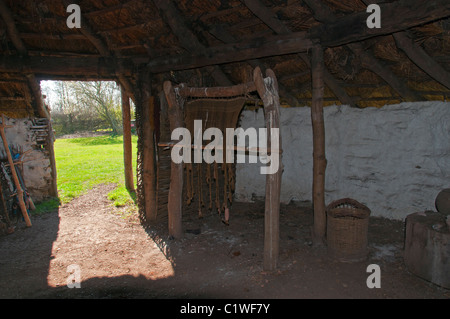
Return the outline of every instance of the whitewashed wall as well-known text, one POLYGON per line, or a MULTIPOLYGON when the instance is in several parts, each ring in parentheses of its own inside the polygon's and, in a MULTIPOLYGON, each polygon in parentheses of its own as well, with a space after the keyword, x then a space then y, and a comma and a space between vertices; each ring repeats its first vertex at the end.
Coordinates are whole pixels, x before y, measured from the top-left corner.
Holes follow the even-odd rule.
MULTIPOLYGON (((333 200, 348 197, 353 198, 367 205, 371 210, 373 216, 382 216, 393 219, 404 219, 408 214, 427 209, 434 209, 434 200, 441 189, 450 187, 450 102, 420 102, 386 106, 380 109, 374 108, 357 109, 346 106, 332 106, 324 108, 326 140, 326 155, 328 162, 326 173, 326 204, 333 200)), ((312 132, 310 108, 281 108, 281 128, 284 171, 282 179, 281 199, 284 204, 294 200, 304 201, 312 199, 312 132)), ((235 195, 236 201, 250 201, 254 198, 264 197, 265 176, 259 174, 260 164, 251 164, 237 164, 236 190, 235 195)), ((241 117, 242 128, 255 127, 264 127, 263 111, 244 111, 241 117)))

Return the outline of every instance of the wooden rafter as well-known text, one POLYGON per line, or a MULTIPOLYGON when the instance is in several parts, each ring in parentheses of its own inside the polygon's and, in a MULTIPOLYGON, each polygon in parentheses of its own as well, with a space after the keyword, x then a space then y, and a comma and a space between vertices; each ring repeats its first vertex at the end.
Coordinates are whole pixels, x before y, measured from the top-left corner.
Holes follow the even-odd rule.
MULTIPOLYGON (((216 27, 212 29, 211 28, 210 32, 213 36, 225 43, 232 43, 236 41, 233 35, 222 27, 216 27)), ((292 94, 292 92, 285 87, 280 83, 278 83, 278 89, 281 94, 280 95, 287 101, 289 105, 294 107, 296 106, 300 106, 298 99, 292 94)), ((261 60, 257 59, 253 59, 246 61, 253 69, 259 67, 264 73, 266 68, 261 60)))
POLYGON ((175 70, 183 70, 213 65, 244 61, 258 58, 304 52, 311 47, 312 43, 307 37, 306 32, 298 32, 291 35, 282 35, 263 38, 255 38, 233 43, 207 48, 201 53, 196 53, 184 54, 158 58, 154 59, 148 63, 149 68, 155 73, 164 72, 175 70))
MULTIPOLYGON (((20 56, 26 57, 28 53, 27 49, 22 39, 21 39, 11 12, 9 8, 3 0, 0 0, 0 14, 6 25, 8 34, 13 44, 18 52, 20 56)), ((25 75, 28 81, 29 88, 33 95, 37 112, 41 117, 50 118, 50 116, 44 104, 41 94, 40 86, 33 73, 29 72, 25 75)))
POLYGON ((338 46, 378 36, 397 32, 446 17, 450 14, 450 3, 446 0, 427 1, 415 0, 401 0, 396 2, 380 5, 383 11, 387 11, 387 16, 391 16, 390 22, 381 28, 368 29, 366 24, 367 12, 359 12, 347 15, 338 20, 334 19, 327 23, 313 27, 307 32, 297 32, 286 35, 279 35, 265 38, 259 37, 245 40, 245 41, 207 48, 202 52, 196 52, 153 59, 148 65, 152 71, 156 73, 177 70, 182 70, 226 63, 244 61, 249 59, 283 55, 295 53, 305 52, 312 47, 312 39, 318 39, 323 47, 338 46))
POLYGON ((431 57, 418 45, 411 38, 407 32, 400 32, 393 35, 397 45, 400 49, 404 51, 407 56, 420 68, 424 71, 431 77, 449 89, 450 89, 450 73, 447 71, 440 65, 431 57))
POLYGON ((403 98, 407 101, 417 101, 422 99, 420 95, 408 87, 404 81, 399 78, 394 74, 390 68, 380 62, 370 51, 364 50, 361 44, 357 43, 352 43, 348 45, 351 50, 360 58, 362 66, 378 75, 382 79, 387 83, 403 98))
MULTIPOLYGON (((382 28, 368 28, 366 22, 368 15, 366 11, 359 12, 345 16, 339 19, 335 19, 333 14, 320 13, 318 18, 330 17, 332 20, 310 29, 309 33, 312 38, 320 39, 322 45, 327 47, 338 46, 382 35, 386 35, 405 30, 409 28, 431 22, 440 19, 450 16, 450 2, 446 0, 425 1, 421 0, 399 0, 392 2, 379 4, 382 15, 382 28)), ((309 7, 312 1, 307 1, 309 7)))
MULTIPOLYGON (((203 44, 202 45, 196 35, 187 27, 187 24, 182 16, 175 7, 171 1, 161 0, 152 0, 161 13, 166 17, 166 21, 172 30, 179 40, 182 46, 188 51, 192 53, 203 53, 206 48, 203 44)), ((218 84, 222 86, 228 86, 232 84, 227 75, 223 72, 219 66, 213 66, 212 75, 218 84)))
POLYGON ((35 74, 42 79, 49 79, 52 75, 67 76, 73 76, 110 79, 116 78, 116 71, 120 64, 122 73, 126 76, 131 76, 133 69, 133 63, 128 59, 107 58, 85 57, 40 57, 0 56, 0 72, 7 73, 31 73, 35 74))
POLYGON ((84 35, 78 34, 54 34, 34 33, 20 33, 20 38, 24 39, 28 39, 49 40, 84 40, 86 39, 84 35))
MULTIPOLYGON (((260 0, 244 0, 245 5, 260 19, 275 32, 278 34, 292 34, 291 30, 278 19, 274 15, 272 11, 261 3, 260 0)), ((336 80, 326 68, 323 71, 324 81, 336 96, 343 104, 347 104, 354 107, 355 104, 351 97, 349 97, 345 90, 338 84, 336 80)), ((310 59, 306 53, 299 53, 298 55, 307 65, 310 69, 310 59)))
POLYGON ((113 6, 109 6, 101 9, 95 10, 88 12, 85 13, 85 15, 90 16, 96 16, 106 14, 113 12, 122 10, 128 7, 137 2, 139 2, 142 0, 132 0, 113 6))
MULTIPOLYGON (((108 47, 99 36, 97 36, 87 20, 82 15, 81 18, 82 28, 79 28, 80 32, 94 45, 100 54, 104 57, 114 57, 114 54, 111 53, 108 47)), ((134 91, 131 84, 128 80, 124 75, 121 65, 119 64, 116 74, 119 81, 130 97, 134 100, 134 91)), ((77 2, 73 0, 62 0, 65 7, 69 6, 69 5, 77 2)))
MULTIPOLYGON (((353 51, 355 55, 359 57, 364 67, 370 70, 379 76, 391 86, 400 96, 409 101, 420 100, 421 98, 418 94, 413 91, 386 66, 376 59, 370 51, 364 50, 360 43, 349 43, 348 47, 353 51)), ((314 13, 314 16, 319 15, 322 19, 326 19, 323 17, 329 17, 330 21, 335 21, 336 17, 329 7, 319 0, 304 0, 307 5, 311 8, 314 13)))

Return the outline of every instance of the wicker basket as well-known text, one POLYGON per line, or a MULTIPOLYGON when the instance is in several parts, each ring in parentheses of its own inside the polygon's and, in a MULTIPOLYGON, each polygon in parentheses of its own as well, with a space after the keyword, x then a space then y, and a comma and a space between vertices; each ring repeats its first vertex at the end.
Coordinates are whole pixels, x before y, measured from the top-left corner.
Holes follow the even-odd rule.
POLYGON ((364 260, 367 256, 368 251, 367 247, 368 243, 368 222, 371 211, 364 205, 350 198, 346 198, 334 201, 329 204, 326 209, 327 215, 327 240, 328 252, 331 257, 346 262, 351 262, 364 260))

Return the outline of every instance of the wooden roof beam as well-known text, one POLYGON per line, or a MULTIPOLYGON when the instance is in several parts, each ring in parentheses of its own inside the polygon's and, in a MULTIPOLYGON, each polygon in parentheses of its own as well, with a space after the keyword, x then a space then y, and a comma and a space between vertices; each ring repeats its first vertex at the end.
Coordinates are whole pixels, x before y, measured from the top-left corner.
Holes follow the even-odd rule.
POLYGON ((396 2, 381 4, 384 24, 382 28, 368 29, 366 23, 367 15, 366 11, 347 15, 338 20, 313 27, 307 32, 298 32, 287 35, 280 35, 272 37, 250 39, 240 42, 206 49, 204 52, 195 52, 154 59, 148 65, 152 72, 165 72, 173 70, 182 70, 217 64, 237 62, 257 58, 290 54, 294 53, 305 52, 312 47, 312 39, 319 39, 323 47, 338 46, 386 34, 390 34, 450 16, 450 2, 446 0, 425 1, 417 0, 400 0, 396 2))
MULTIPOLYGON (((349 43, 348 47, 353 51, 355 55, 359 57, 364 67, 370 70, 379 76, 391 86, 400 96, 409 101, 413 101, 422 100, 421 96, 412 90, 387 67, 375 58, 372 53, 364 49, 360 43, 349 43)), ((318 14, 323 20, 323 17, 330 17, 330 21, 336 21, 336 17, 329 7, 319 0, 304 0, 305 3, 311 8, 315 15, 318 14)), ((370 29, 366 25, 366 29, 370 29)))
POLYGON ((274 36, 270 37, 251 39, 241 42, 226 44, 214 47, 206 48, 203 53, 185 54, 163 57, 154 59, 147 64, 153 73, 165 72, 175 70, 183 70, 213 65, 244 61, 259 58, 289 54, 305 51, 311 47, 311 42, 306 36, 306 32, 298 32, 291 35, 274 36))
MULTIPOLYGON (((23 41, 20 37, 20 35, 14 21, 12 13, 9 8, 3 0, 0 0, 0 14, 5 23, 7 27, 7 31, 9 36, 20 56, 27 56, 28 52, 26 47, 23 41)), ((33 73, 29 72, 26 76, 28 83, 29 88, 33 95, 36 109, 36 111, 40 117, 50 118, 50 114, 45 106, 42 98, 40 86, 39 81, 37 81, 33 73)))
MULTIPOLYGON (((243 0, 246 6, 264 23, 268 26, 275 32, 278 34, 292 34, 291 30, 278 19, 274 15, 272 11, 258 0, 243 0)), ((324 67, 323 73, 324 81, 330 89, 342 103, 355 107, 356 105, 352 98, 348 95, 344 88, 342 88, 336 80, 328 70, 324 67)), ((299 53, 298 56, 306 63, 309 68, 311 68, 309 56, 305 53, 299 53)))
MULTIPOLYGON (((331 14, 327 13, 317 13, 319 18, 330 17, 329 21, 316 27, 310 28, 310 37, 320 39, 323 46, 331 47, 359 41, 377 36, 390 34, 408 29, 412 27, 438 20, 443 18, 447 18, 450 14, 450 2, 446 0, 422 1, 424 0, 400 0, 392 2, 379 4, 382 15, 382 27, 371 29, 367 27, 366 21, 368 17, 368 13, 364 11, 348 15, 338 19, 334 15, 330 10, 331 14)), ((311 7, 313 1, 309 0, 306 3, 311 7)), ((323 4, 317 1, 322 7, 323 4)))
POLYGON ((124 9, 136 2, 141 2, 141 0, 131 0, 124 3, 118 4, 120 5, 110 6, 105 8, 92 11, 88 12, 85 13, 86 16, 97 15, 105 14, 113 12, 124 9))
MULTIPOLYGON (((210 30, 210 32, 213 36, 225 43, 231 43, 235 42, 234 36, 222 27, 215 27, 210 30)), ((300 106, 299 102, 296 97, 292 93, 292 92, 285 87, 278 80, 278 88, 280 93, 280 96, 286 100, 290 106, 300 106)), ((264 64, 261 60, 257 59, 253 59, 246 61, 254 70, 258 66, 265 75, 266 68, 264 64)))
MULTIPOLYGON (((437 62, 430 56, 425 51, 421 46, 415 43, 408 31, 404 31, 392 34, 395 40, 398 48, 400 48, 410 59, 414 63, 431 77, 437 81, 441 84, 450 89, 450 73, 446 70, 437 62)), ((374 3, 379 3, 383 0, 361 0, 367 5, 374 3)))
POLYGON ((347 46, 360 58, 363 67, 373 72, 379 76, 387 83, 402 97, 407 101, 419 101, 423 98, 417 93, 408 87, 404 81, 399 78, 394 74, 390 68, 383 64, 377 59, 376 59, 372 53, 365 50, 361 44, 357 43, 352 43, 347 46))
POLYGON ((133 64, 129 59, 106 58, 82 57, 35 57, 29 56, 25 57, 15 56, 0 56, 0 73, 15 73, 26 74, 33 73, 43 79, 45 78, 50 79, 52 75, 69 76, 73 76, 82 78, 87 76, 91 77, 112 79, 116 77, 116 71, 120 68, 122 73, 126 76, 131 76, 133 71, 133 64))
MULTIPOLYGON (((179 40, 182 46, 188 51, 195 54, 200 54, 204 52, 206 48, 205 46, 201 44, 197 37, 188 27, 182 16, 171 1, 161 0, 153 0, 154 4, 158 8, 162 15, 166 16, 166 21, 179 40)), ((219 66, 213 65, 212 75, 219 86, 229 86, 233 84, 232 82, 219 66)))
POLYGON ((24 39, 51 40, 86 40, 86 36, 79 34, 53 34, 33 33, 20 33, 20 38, 24 39))
MULTIPOLYGON (((100 54, 104 57, 113 57, 107 45, 103 41, 100 37, 98 37, 91 27, 89 22, 81 14, 81 20, 82 28, 77 29, 96 47, 96 48, 100 54)), ((119 63, 116 74, 119 81, 130 97, 134 100, 134 91, 131 84, 128 80, 124 75, 121 69, 121 65, 119 63)), ((71 4, 75 4, 78 2, 74 0, 63 0, 64 7, 68 7, 71 4)))
POLYGON ((447 71, 440 65, 431 57, 417 44, 414 41, 407 32, 400 32, 393 35, 397 45, 400 49, 404 51, 407 56, 420 68, 424 71, 431 77, 449 89, 450 89, 450 73, 447 71))

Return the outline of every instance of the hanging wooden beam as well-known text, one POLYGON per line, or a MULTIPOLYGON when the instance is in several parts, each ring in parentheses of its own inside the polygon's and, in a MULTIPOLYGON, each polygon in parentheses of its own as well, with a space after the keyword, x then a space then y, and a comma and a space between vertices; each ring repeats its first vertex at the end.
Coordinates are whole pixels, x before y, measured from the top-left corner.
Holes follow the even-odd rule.
MULTIPOLYGON (((171 169, 170 186, 168 198, 168 211, 169 235, 176 239, 183 238, 182 219, 182 204, 183 182, 183 163, 178 164, 171 161, 171 169)), ((164 90, 168 104, 168 110, 170 126, 170 130, 172 131, 177 128, 184 126, 180 107, 177 102, 172 84, 169 80, 164 83, 164 90)))
POLYGON ((121 86, 122 111, 123 140, 124 160, 124 169, 125 183, 126 189, 130 192, 134 192, 133 168, 132 161, 132 144, 131 125, 130 102, 129 97, 125 89, 121 86))
POLYGON ((427 54, 423 48, 416 44, 410 36, 408 32, 400 32, 393 34, 395 40, 398 47, 405 52, 406 55, 420 68, 424 71, 431 77, 449 89, 450 89, 450 73, 446 70, 434 60, 431 56, 427 54))
POLYGON ((312 50, 311 59, 312 81, 312 99, 311 114, 313 133, 313 184, 312 188, 314 216, 314 222, 312 235, 314 244, 319 246, 325 244, 326 228, 325 195, 325 173, 327 162, 325 152, 325 132, 323 112, 324 85, 323 78, 324 63, 323 56, 323 48, 319 45, 315 45, 312 50))
MULTIPOLYGON (((264 253, 264 261, 263 265, 265 270, 272 271, 277 268, 279 253, 279 221, 280 199, 282 171, 283 171, 281 157, 282 149, 280 127, 280 116, 279 111, 280 105, 279 101, 277 80, 272 70, 268 69, 266 72, 266 79, 263 79, 260 68, 258 66, 254 71, 254 80, 258 93, 262 99, 264 104, 264 114, 267 132, 267 147, 272 149, 271 140, 272 129, 278 129, 279 134, 278 145, 279 152, 277 152, 279 166, 274 174, 266 174, 265 203, 264 253)), ((272 158, 275 155, 271 154, 272 158)))

